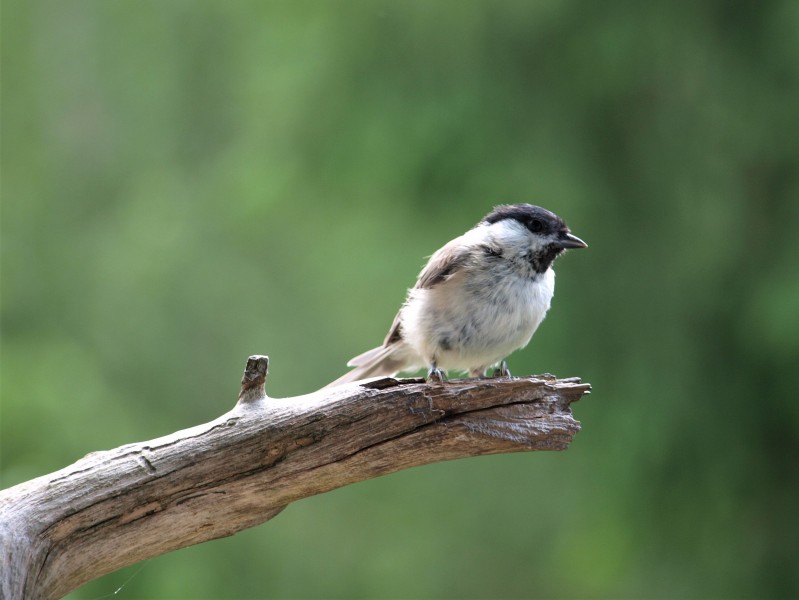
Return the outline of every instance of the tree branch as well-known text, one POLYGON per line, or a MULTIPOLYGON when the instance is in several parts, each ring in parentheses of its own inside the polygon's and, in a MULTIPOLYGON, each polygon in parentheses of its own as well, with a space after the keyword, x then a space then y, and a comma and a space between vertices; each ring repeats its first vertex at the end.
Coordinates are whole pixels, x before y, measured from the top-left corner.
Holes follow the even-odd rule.
POLYGON ((426 384, 423 380, 382 378, 284 399, 267 398, 264 391, 268 358, 255 356, 248 361, 237 406, 214 421, 152 440, 88 455, 66 468, 0 492, 0 596, 4 599, 56 598, 103 574, 172 550, 236 533, 272 518, 291 502, 363 480, 418 465, 470 456, 520 451, 565 449, 580 428, 569 407, 591 388, 576 378, 558 380, 551 376, 507 379, 456 380, 442 384, 426 384))

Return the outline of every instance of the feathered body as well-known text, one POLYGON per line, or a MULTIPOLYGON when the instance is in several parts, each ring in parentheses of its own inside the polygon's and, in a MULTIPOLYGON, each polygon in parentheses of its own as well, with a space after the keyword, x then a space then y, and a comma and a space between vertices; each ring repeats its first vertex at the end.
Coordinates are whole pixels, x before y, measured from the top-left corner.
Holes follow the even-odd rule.
POLYGON ((554 260, 564 249, 586 247, 585 243, 573 236, 560 218, 546 210, 530 205, 499 205, 471 230, 448 243, 432 255, 407 297, 382 345, 352 359, 347 365, 355 368, 329 385, 429 367, 433 373, 440 369, 466 371, 472 376, 478 376, 516 350, 527 345, 548 311, 554 292, 555 274, 551 267, 554 260))

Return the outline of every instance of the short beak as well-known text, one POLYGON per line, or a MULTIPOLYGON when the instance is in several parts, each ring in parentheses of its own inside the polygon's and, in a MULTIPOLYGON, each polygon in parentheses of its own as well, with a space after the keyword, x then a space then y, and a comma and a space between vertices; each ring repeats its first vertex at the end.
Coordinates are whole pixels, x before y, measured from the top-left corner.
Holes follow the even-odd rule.
POLYGON ((588 245, 582 240, 576 236, 570 233, 563 233, 560 237, 555 243, 556 246, 565 249, 569 248, 573 249, 586 248, 588 245))

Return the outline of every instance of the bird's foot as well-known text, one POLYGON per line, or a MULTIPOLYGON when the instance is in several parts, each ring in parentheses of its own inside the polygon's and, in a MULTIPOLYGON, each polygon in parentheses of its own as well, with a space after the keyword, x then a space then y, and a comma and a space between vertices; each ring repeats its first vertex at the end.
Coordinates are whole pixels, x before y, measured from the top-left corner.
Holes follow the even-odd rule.
POLYGON ((428 371, 427 380, 428 383, 442 383, 446 381, 446 376, 443 370, 434 365, 432 365, 428 371))
POLYGON ((505 360, 503 360, 498 367, 494 369, 493 376, 495 378, 511 378, 512 376, 508 368, 505 360))

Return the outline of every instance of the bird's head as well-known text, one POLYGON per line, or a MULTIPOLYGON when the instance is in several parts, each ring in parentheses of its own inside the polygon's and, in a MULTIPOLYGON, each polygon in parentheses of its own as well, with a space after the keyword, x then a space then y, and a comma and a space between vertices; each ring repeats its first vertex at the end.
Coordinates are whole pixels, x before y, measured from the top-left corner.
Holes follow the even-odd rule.
POLYGON ((586 248, 587 244, 583 240, 572 234, 563 219, 543 208, 528 204, 498 205, 477 225, 490 227, 494 238, 504 251, 516 256, 523 256, 538 274, 545 272, 556 258, 566 249, 586 248))

